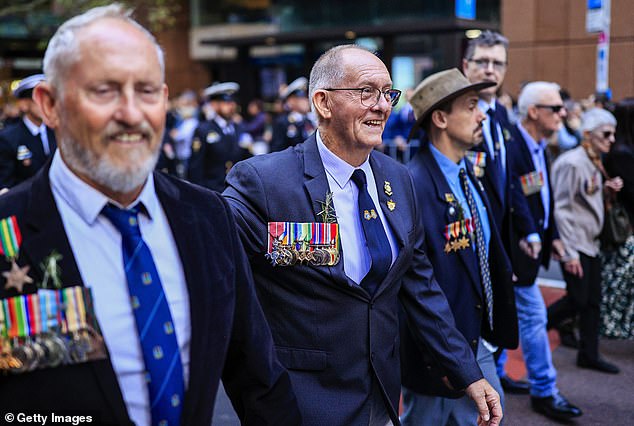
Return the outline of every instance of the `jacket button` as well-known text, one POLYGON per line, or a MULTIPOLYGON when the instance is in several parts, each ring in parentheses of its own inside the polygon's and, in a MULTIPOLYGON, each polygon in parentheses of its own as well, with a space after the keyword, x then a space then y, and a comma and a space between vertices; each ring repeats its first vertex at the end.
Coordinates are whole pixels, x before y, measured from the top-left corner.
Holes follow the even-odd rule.
POLYGON ((476 303, 475 308, 479 310, 482 309, 482 305, 481 304, 477 304, 476 303))
POLYGON ((471 342, 472 346, 476 347, 478 343, 477 339, 473 339, 471 342))

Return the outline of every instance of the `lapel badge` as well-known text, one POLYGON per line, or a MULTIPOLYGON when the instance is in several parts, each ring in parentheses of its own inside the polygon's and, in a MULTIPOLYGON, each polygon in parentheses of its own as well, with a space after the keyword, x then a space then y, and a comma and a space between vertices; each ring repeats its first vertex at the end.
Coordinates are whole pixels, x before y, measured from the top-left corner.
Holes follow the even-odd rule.
POLYGON ((445 193, 445 198, 446 202, 451 203, 455 202, 455 199, 453 193, 445 193))
POLYGON ((18 161, 23 161, 32 158, 32 152, 24 145, 20 145, 17 149, 17 155, 16 157, 18 161))
POLYGON ((455 210, 454 206, 450 206, 448 211, 449 215, 453 216, 455 214, 455 210))
POLYGON ((390 211, 393 211, 395 209, 396 205, 396 203, 391 199, 387 201, 387 206, 390 211))
POLYGON ((370 215, 372 219, 376 219, 378 216, 375 210, 371 208, 370 215))
POLYGON ((393 193, 390 182, 388 181, 384 181, 384 191, 387 196, 392 196, 393 194, 393 193))
POLYGON ((509 141, 511 137, 511 135, 508 129, 504 128, 503 131, 503 136, 505 141, 509 141))
POLYGON ((219 140, 220 142, 220 136, 217 132, 213 131, 212 131, 208 133, 206 137, 206 142, 210 144, 217 143, 219 140))
POLYGON ((195 138, 192 143, 192 151, 196 153, 197 152, 200 150, 202 144, 201 143, 200 139, 196 138, 195 138))
POLYGON ((371 215, 369 211, 368 210, 364 210, 364 214, 363 216, 365 220, 369 220, 371 219, 371 215))

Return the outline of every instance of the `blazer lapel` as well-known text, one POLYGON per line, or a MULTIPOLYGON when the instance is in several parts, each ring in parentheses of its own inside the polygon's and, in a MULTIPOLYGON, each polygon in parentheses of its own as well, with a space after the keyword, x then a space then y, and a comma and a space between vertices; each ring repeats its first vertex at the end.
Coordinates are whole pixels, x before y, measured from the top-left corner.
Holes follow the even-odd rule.
POLYGON ((214 286, 201 286, 200 281, 204 274, 200 266, 204 264, 205 249, 199 240, 204 235, 204 231, 199 229, 194 214, 196 208, 181 198, 178 189, 159 173, 154 173, 156 193, 168 220, 176 245, 182 265, 189 296, 190 309, 191 339, 189 383, 184 399, 182 418, 183 425, 194 421, 192 416, 200 398, 200 389, 207 389, 206 375, 201 367, 204 363, 203 359, 208 351, 206 344, 207 330, 199 329, 207 323, 205 316, 206 309, 204 305, 205 301, 211 300, 211 295, 202 295, 206 291, 211 292, 214 286))
MULTIPOLYGON (((25 217, 26 228, 24 232, 31 235, 28 239, 24 238, 21 253, 32 268, 32 274, 37 282, 43 278, 38 266, 54 250, 62 254, 62 258, 59 264, 62 272, 62 281, 64 286, 85 286, 80 274, 52 193, 48 176, 50 165, 49 161, 46 166, 38 172, 33 183, 31 195, 25 217)), ((110 406, 112 411, 121 424, 129 424, 129 418, 127 411, 117 379, 109 359, 104 361, 90 362, 94 375, 102 390, 103 396, 110 406)))
MULTIPOLYGON (((446 194, 454 194, 445 177, 428 147, 426 147, 422 158, 431 174, 433 183, 436 189, 437 198, 444 204, 449 205, 447 200, 446 194)), ((472 283, 480 295, 481 293, 479 274, 477 264, 477 260, 471 246, 460 250, 456 253, 463 263, 468 272, 472 283)), ((447 224, 455 222, 457 218, 456 214, 450 215, 447 208, 445 218, 447 224)), ((442 232, 445 230, 435 230, 435 232, 442 232)), ((467 164, 467 168, 471 174, 470 168, 467 164)))

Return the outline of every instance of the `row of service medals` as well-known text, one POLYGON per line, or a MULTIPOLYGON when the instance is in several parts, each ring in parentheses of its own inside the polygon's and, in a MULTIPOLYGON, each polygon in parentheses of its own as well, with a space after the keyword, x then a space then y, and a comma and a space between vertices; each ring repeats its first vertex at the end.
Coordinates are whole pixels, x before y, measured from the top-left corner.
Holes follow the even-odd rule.
POLYGON ((309 264, 313 266, 332 266, 337 264, 340 258, 339 241, 339 229, 337 223, 309 223, 287 222, 268 222, 268 244, 266 256, 274 266, 289 266, 297 264, 309 264))
MULTIPOLYGON (((60 273, 57 263, 62 256, 53 252, 43 263, 44 278, 36 293, 22 294, 0 300, 0 372, 5 373, 23 373, 38 369, 49 368, 106 358, 105 345, 94 313, 93 300, 90 288, 78 286, 62 288, 59 277, 60 273), (54 288, 46 288, 50 282, 54 288)), ((26 274, 30 267, 19 267, 16 262, 21 242, 21 237, 16 218, 14 216, 0 220, 0 251, 11 264, 11 270, 3 273, 6 279, 5 290, 13 288, 19 293, 23 293, 23 285, 34 281, 26 274)))

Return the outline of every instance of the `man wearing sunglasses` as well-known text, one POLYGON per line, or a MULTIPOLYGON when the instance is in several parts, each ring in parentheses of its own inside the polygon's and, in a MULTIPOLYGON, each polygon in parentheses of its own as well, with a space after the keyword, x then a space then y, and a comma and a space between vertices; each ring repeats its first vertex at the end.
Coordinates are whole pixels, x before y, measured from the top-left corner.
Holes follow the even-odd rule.
POLYGON ((446 298, 435 278, 424 248, 424 234, 412 183, 406 168, 373 148, 381 145, 384 126, 401 92, 392 88, 392 80, 384 63, 370 51, 352 44, 334 47, 322 55, 313 66, 309 81, 309 98, 319 121, 317 132, 295 147, 237 163, 228 175, 224 194, 235 213, 242 241, 249 256, 261 304, 273 333, 278 357, 289 371, 305 426, 399 425, 398 412, 400 391, 399 306, 403 307, 416 344, 427 348, 454 388, 464 390, 477 403, 481 423, 498 425, 502 414, 498 395, 483 377, 470 346, 456 327, 446 298))
POLYGON ((517 101, 521 122, 514 127, 513 142, 507 146, 512 179, 511 196, 513 224, 510 240, 510 252, 513 270, 517 277, 515 291, 520 340, 530 384, 531 403, 534 410, 550 418, 558 420, 569 420, 582 414, 581 410, 567 401, 560 393, 556 385, 556 371, 553 365, 546 326, 547 316, 544 301, 536 282, 537 273, 541 265, 548 268, 551 256, 559 261, 566 253, 555 223, 554 201, 549 170, 549 159, 546 151, 547 139, 558 130, 566 114, 557 84, 539 81, 528 83, 522 90, 517 101), (528 206, 531 220, 527 223, 516 219, 518 212, 528 206))
POLYGON ((604 181, 605 170, 601 162, 601 155, 607 154, 615 140, 616 119, 609 111, 594 107, 583 115, 581 128, 583 135, 581 145, 561 155, 553 165, 553 185, 555 204, 555 216, 562 239, 566 244, 567 252, 561 263, 566 284, 567 294, 548 308, 549 325, 556 328, 563 322, 578 317, 579 321, 580 340, 577 361, 579 367, 592 369, 609 374, 618 374, 619 368, 598 356, 601 291, 601 265, 599 240, 604 218, 603 189, 619 192, 623 186, 623 181, 619 176, 604 181))

